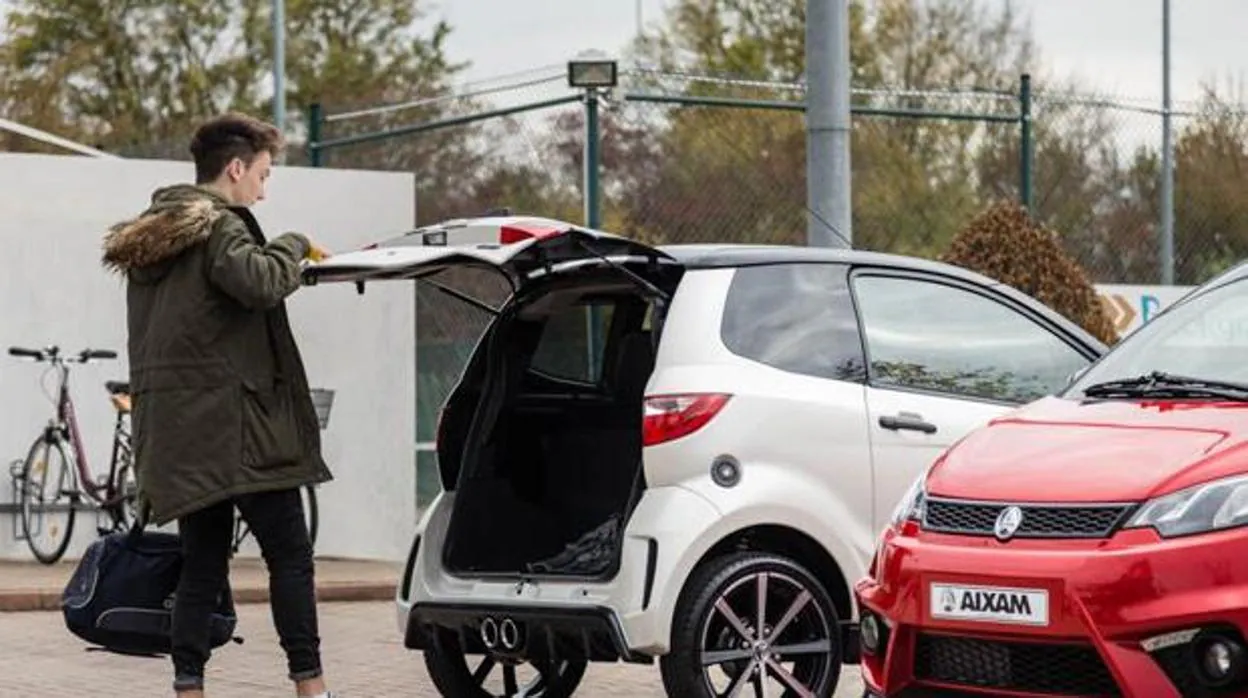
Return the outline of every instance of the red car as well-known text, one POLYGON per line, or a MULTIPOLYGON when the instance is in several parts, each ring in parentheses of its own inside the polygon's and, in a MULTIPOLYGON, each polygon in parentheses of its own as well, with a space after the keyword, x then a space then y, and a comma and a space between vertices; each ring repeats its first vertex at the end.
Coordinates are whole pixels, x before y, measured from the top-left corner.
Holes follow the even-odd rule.
POLYGON ((860 610, 861 665, 867 696, 1122 696, 1146 698, 1248 696, 1248 350, 1248 264, 1198 288, 1130 336, 1074 380, 1062 394, 1035 402, 973 432, 942 455, 903 498, 882 538, 867 576, 854 586, 860 610))

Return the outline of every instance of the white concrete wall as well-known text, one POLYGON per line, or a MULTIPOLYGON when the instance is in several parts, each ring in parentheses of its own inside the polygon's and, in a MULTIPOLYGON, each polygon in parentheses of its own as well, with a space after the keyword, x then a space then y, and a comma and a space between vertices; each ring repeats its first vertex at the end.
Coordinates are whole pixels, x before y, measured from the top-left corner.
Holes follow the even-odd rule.
MULTIPOLYGON (((87 346, 118 350, 121 359, 76 368, 71 380, 93 471, 106 470, 113 418, 102 381, 127 377, 124 287, 100 267, 101 237, 108 225, 142 211, 155 187, 194 179, 191 163, 142 160, 117 161, 71 156, 0 154, 0 399, 0 502, 12 502, 7 462, 22 457, 53 408, 38 386, 43 367, 7 356, 10 345, 41 346, 53 343, 73 352, 87 346)), ((300 341, 311 385, 338 391, 324 441, 324 453, 337 478, 320 489, 321 528, 316 552, 324 556, 403 559, 415 521, 413 292, 409 284, 380 285, 360 297, 350 285, 328 285, 301 289, 287 302, 295 334, 300 341)), ((411 229, 414 223, 414 178, 411 174, 278 167, 269 183, 269 198, 253 209, 269 237, 289 229, 305 232, 332 250, 345 250, 411 229)), ((0 513, 0 559, 32 559, 24 541, 15 540, 12 514, 0 513)), ((76 556, 95 535, 95 515, 81 513, 69 556, 76 556)), ((254 544, 242 553, 255 554, 254 544)))

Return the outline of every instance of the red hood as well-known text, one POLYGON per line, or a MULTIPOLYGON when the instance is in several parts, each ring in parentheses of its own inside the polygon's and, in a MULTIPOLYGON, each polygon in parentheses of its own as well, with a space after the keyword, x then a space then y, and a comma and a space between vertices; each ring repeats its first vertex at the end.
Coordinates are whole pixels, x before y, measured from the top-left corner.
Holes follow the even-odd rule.
POLYGON ((994 421, 953 446, 933 470, 927 482, 928 492, 937 496, 994 501, 1097 502, 1142 500, 1212 479, 1248 471, 1248 403, 1106 401, 1084 404, 1074 400, 1047 398, 994 421))

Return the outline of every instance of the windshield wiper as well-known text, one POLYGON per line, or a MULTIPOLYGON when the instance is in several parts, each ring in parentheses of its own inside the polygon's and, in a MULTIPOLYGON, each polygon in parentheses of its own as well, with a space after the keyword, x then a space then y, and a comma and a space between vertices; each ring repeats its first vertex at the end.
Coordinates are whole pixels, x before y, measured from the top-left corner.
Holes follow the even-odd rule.
POLYGON ((1248 402, 1248 385, 1239 383, 1190 377, 1155 371, 1138 377, 1105 382, 1092 385, 1082 390, 1085 396, 1097 398, 1120 397, 1206 397, 1248 402))

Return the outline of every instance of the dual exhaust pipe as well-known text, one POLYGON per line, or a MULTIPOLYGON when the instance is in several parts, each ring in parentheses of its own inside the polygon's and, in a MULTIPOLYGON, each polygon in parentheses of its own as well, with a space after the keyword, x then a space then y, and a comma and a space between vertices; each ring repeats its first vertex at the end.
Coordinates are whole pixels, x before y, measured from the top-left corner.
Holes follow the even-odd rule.
POLYGON ((521 647, 522 639, 520 626, 510 617, 506 617, 497 622, 493 617, 487 617, 480 622, 479 631, 480 639, 488 650, 517 651, 521 647))

